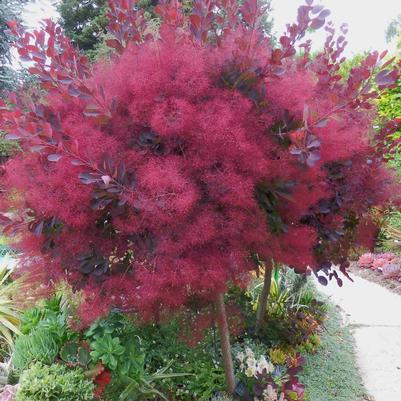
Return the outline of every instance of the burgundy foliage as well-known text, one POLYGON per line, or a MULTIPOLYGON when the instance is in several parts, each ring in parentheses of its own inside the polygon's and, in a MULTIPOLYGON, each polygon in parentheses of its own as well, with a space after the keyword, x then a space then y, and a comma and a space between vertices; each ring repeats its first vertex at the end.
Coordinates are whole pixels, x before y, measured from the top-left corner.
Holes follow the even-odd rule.
POLYGON ((372 88, 373 72, 378 69, 377 91, 394 86, 400 69, 390 70, 384 54, 372 53, 344 82, 338 74, 345 42, 346 26, 338 37, 332 24, 326 22, 329 11, 309 0, 299 8, 297 21, 289 26, 276 47, 258 31, 258 22, 263 11, 255 0, 245 0, 241 7, 236 0, 195 0, 192 16, 185 17, 177 0, 161 2, 156 9, 163 21, 158 34, 150 34, 142 15, 132 0, 110 0, 109 28, 114 37, 107 42, 116 51, 111 61, 92 65, 76 51, 54 22, 46 20, 41 31, 29 32, 15 22, 9 24, 20 57, 33 62, 30 72, 39 78, 41 89, 32 99, 16 93, 0 106, 0 127, 20 143, 24 151, 8 162, 3 180, 3 211, 12 208, 14 213, 0 217, 7 234, 15 233, 17 246, 24 252, 20 268, 45 273, 49 282, 65 279, 86 295, 84 315, 89 321, 115 307, 128 311, 139 311, 148 316, 193 303, 199 297, 211 299, 230 282, 244 283, 255 266, 252 256, 287 264, 304 273, 307 267, 328 272, 333 262, 346 271, 348 250, 353 244, 369 240, 375 229, 368 216, 369 208, 387 203, 398 194, 391 174, 385 169, 380 153, 371 141, 373 112, 372 103, 379 93, 372 88), (306 31, 323 27, 328 32, 324 50, 312 59, 306 31))

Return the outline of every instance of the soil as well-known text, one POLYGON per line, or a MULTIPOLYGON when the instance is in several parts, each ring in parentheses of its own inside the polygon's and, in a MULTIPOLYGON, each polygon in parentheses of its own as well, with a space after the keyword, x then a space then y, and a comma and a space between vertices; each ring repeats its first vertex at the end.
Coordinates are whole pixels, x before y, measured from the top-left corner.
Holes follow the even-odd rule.
POLYGON ((349 270, 354 274, 365 279, 378 284, 399 295, 401 295, 401 282, 393 279, 385 278, 381 272, 376 271, 369 269, 362 269, 357 266, 355 262, 351 264, 349 270))

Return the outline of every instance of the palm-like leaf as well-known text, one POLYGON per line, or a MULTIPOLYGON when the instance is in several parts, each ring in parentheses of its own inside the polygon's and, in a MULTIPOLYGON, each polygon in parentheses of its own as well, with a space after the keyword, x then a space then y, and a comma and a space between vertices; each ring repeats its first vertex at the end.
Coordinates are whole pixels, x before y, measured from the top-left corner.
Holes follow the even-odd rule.
POLYGON ((4 339, 11 347, 13 344, 13 334, 21 334, 19 329, 20 323, 20 310, 13 300, 13 295, 21 288, 22 278, 11 282, 10 277, 12 273, 12 267, 11 259, 5 257, 0 264, 0 337, 4 339))

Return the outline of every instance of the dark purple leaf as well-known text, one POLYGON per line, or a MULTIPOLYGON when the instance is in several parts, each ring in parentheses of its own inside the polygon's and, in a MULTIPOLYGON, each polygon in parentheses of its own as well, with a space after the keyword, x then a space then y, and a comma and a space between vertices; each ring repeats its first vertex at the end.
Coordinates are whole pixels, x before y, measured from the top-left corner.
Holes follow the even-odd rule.
POLYGON ((17 140, 21 138, 22 137, 16 134, 6 134, 5 137, 6 140, 17 140))
POLYGON ((92 272, 94 268, 94 266, 89 262, 85 262, 87 263, 83 263, 80 265, 80 269, 81 273, 86 274, 88 274, 92 272))
POLYGON ((110 193, 120 193, 121 191, 121 189, 119 187, 115 186, 107 188, 107 192, 110 193))
POLYGON ((321 144, 321 143, 318 139, 313 139, 309 142, 308 142, 307 147, 308 149, 319 148, 321 144))
POLYGON ((9 224, 13 221, 12 220, 3 214, 0 213, 0 224, 3 225, 9 224))
POLYGON ((312 9, 312 13, 315 14, 316 14, 323 10, 324 8, 324 6, 322 5, 315 5, 312 9))
POLYGON ((98 182, 100 181, 100 179, 99 175, 97 175, 90 173, 80 173, 78 176, 81 182, 86 185, 98 182))
POLYGON ((68 89, 68 92, 70 96, 75 97, 79 97, 81 93, 76 87, 72 86, 71 85, 68 89))
POLYGON ((46 148, 46 146, 42 145, 36 145, 34 146, 33 146, 29 148, 31 152, 41 152, 42 150, 46 148))
POLYGON ((81 166, 85 164, 81 161, 77 159, 72 159, 71 162, 72 165, 77 166, 81 166))
POLYGON ((396 81, 396 76, 392 74, 392 71, 387 70, 383 70, 379 72, 376 77, 376 84, 379 86, 385 86, 394 84, 396 81))
POLYGON ((284 67, 277 67, 273 69, 273 74, 277 76, 280 76, 284 74, 286 70, 284 67))
POLYGON ((32 57, 40 60, 41 61, 46 61, 46 57, 45 54, 38 52, 32 52, 32 57))
POLYGON ((301 155, 303 153, 301 149, 294 147, 293 146, 290 150, 290 154, 295 155, 301 155))
POLYGON ((52 162, 57 162, 61 159, 62 155, 58 154, 49 154, 47 157, 48 160, 52 162))
POLYGON ((310 24, 310 28, 317 30, 318 29, 325 25, 325 20, 323 19, 317 18, 311 21, 313 22, 310 24))
POLYGON ((327 18, 331 13, 330 10, 326 9, 325 9, 319 14, 318 18, 320 19, 324 19, 323 20, 327 18))
POLYGON ((326 127, 329 121, 329 120, 330 119, 326 118, 319 121, 319 122, 315 124, 315 127, 320 128, 326 127))
POLYGON ((34 225, 32 232, 37 236, 40 236, 42 234, 44 225, 44 221, 43 220, 34 225))
POLYGON ((312 153, 311 151, 307 157, 306 162, 309 167, 313 167, 316 163, 316 162, 320 160, 320 152, 318 151, 313 151, 312 153))

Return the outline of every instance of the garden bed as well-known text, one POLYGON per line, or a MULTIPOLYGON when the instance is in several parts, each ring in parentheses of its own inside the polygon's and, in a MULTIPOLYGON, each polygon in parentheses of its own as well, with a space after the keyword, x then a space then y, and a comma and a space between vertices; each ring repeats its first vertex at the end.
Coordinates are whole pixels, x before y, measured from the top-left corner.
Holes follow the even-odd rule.
POLYGON ((378 284, 399 295, 401 295, 401 283, 397 282, 397 281, 385 278, 383 276, 380 272, 366 269, 360 269, 353 263, 350 268, 351 272, 365 279, 378 284))
MULTIPOLYGON (((17 337, 12 355, 13 369, 9 377, 9 384, 20 382, 19 398, 4 398, 20 400, 33 399, 47 401, 49 397, 43 393, 43 384, 32 386, 32 376, 55 382, 68 380, 75 385, 64 387, 59 395, 54 387, 45 389, 69 401, 79 393, 82 401, 89 399, 92 390, 98 401, 159 400, 163 399, 185 401, 232 400, 224 395, 225 384, 218 339, 208 320, 214 318, 204 310, 192 324, 184 316, 159 325, 138 325, 134 317, 125 317, 117 312, 96 322, 88 329, 77 331, 69 327, 68 322, 73 311, 67 304, 68 292, 64 290, 59 296, 51 298, 36 308, 26 310, 22 316, 21 331, 25 334, 17 337), (138 379, 144 379, 150 386, 139 386, 138 379)), ((280 391, 292 400, 304 401, 363 401, 365 392, 355 362, 352 337, 348 329, 342 326, 340 314, 327 299, 321 299, 312 281, 298 276, 290 269, 275 269, 272 279, 266 319, 258 340, 251 332, 249 324, 260 289, 260 280, 256 280, 245 293, 236 289, 230 290, 227 301, 231 327, 233 316, 239 313, 246 319, 232 333, 233 353, 237 381, 237 395, 243 400, 263 399, 264 395, 257 396, 253 393, 258 388, 269 393, 273 400, 278 399, 280 391)), ((18 387, 8 386, 6 391, 16 392, 18 387)))
POLYGON ((400 257, 390 252, 385 253, 367 254, 362 255, 358 261, 351 263, 350 268, 351 272, 365 279, 378 284, 401 296, 401 261, 400 257))

